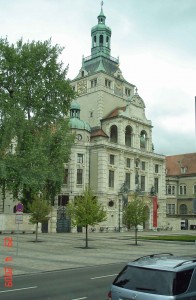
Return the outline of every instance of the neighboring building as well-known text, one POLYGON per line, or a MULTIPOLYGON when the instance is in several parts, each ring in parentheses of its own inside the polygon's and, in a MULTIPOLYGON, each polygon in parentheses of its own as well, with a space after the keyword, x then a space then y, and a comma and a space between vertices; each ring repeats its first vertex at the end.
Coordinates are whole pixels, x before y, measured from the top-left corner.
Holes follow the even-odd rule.
POLYGON ((176 155, 166 157, 166 195, 167 193, 166 208, 167 218, 168 222, 174 226, 174 229, 196 229, 196 153, 190 153, 186 154, 176 155))
POLYGON ((128 194, 137 191, 142 195, 150 195, 149 218, 145 228, 153 229, 156 225, 152 196, 156 194, 158 198, 158 227, 165 222, 165 165, 165 156, 154 153, 154 147, 152 141, 152 122, 145 117, 145 104, 134 85, 125 80, 119 67, 119 59, 114 58, 110 55, 111 49, 111 30, 105 23, 106 18, 102 9, 98 17, 98 24, 91 29, 91 56, 82 59, 82 66, 77 76, 71 83, 72 87, 78 94, 77 101, 73 101, 70 112, 70 123, 72 131, 76 134, 76 140, 71 153, 70 161, 65 166, 65 182, 62 188, 62 194, 58 198, 58 206, 59 216, 57 222, 58 231, 69 231, 69 226, 66 214, 66 204, 84 191, 85 184, 90 185, 98 199, 103 205, 107 212, 107 221, 100 225, 108 227, 112 230, 122 226, 122 209, 123 201, 127 201, 128 194))

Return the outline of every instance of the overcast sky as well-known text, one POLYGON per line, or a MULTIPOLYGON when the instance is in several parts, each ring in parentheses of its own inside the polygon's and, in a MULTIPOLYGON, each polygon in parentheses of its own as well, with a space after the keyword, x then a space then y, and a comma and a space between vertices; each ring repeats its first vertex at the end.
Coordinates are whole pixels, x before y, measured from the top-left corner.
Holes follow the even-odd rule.
MULTIPOLYGON (((153 140, 156 153, 168 155, 196 152, 195 111, 196 81, 196 0, 105 0, 103 8, 106 19, 106 25, 112 29, 111 50, 111 56, 120 58, 120 68, 126 80, 137 86, 139 95, 143 98, 146 106, 146 117, 152 121, 153 129, 153 140)), ((101 5, 99 0, 0 0, 0 36, 4 38, 7 36, 9 42, 15 42, 22 37, 24 41, 48 40, 51 36, 53 43, 65 47, 62 58, 65 65, 69 64, 68 78, 73 79, 81 67, 82 55, 87 56, 91 55, 91 28, 97 24, 97 17, 100 13, 101 5)))

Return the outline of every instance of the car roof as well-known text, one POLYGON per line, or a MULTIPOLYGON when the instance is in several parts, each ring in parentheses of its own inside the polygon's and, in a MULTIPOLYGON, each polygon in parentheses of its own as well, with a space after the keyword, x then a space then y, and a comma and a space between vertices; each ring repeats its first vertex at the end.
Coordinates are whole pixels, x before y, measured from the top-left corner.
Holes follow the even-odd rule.
POLYGON ((144 268, 156 269, 175 272, 187 269, 190 269, 190 267, 196 267, 196 257, 181 257, 173 255, 170 253, 158 253, 160 254, 155 254, 144 256, 135 260, 135 261, 127 263, 129 264, 127 265, 132 266, 144 268))

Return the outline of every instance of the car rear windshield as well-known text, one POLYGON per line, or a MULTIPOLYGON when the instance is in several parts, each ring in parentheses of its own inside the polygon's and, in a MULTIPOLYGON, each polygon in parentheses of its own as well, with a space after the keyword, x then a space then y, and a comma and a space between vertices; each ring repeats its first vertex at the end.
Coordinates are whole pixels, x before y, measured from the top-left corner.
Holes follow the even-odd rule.
POLYGON ((118 275, 113 284, 126 289, 138 291, 148 293, 162 295, 175 295, 180 294, 186 291, 189 285, 190 281, 193 271, 193 269, 180 272, 175 272, 159 270, 143 268, 140 267, 126 266, 119 275, 118 275))

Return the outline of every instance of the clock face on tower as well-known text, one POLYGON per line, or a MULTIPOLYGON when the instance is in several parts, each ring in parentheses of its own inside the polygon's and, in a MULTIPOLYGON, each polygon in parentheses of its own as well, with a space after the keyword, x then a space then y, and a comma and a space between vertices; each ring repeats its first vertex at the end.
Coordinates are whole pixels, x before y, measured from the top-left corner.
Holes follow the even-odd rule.
POLYGON ((79 94, 83 94, 87 92, 87 81, 85 80, 81 80, 83 81, 78 82, 77 86, 77 90, 79 94))
POLYGON ((76 140, 79 141, 83 140, 82 139, 82 135, 81 134, 77 134, 76 136, 76 140))

